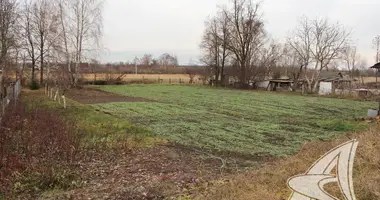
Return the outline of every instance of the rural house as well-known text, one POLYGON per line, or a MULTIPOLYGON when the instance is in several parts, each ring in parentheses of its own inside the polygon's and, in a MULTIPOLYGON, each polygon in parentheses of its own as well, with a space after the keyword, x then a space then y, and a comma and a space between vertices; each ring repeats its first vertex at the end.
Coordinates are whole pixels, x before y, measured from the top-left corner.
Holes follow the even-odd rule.
POLYGON ((318 94, 320 95, 324 95, 340 93, 345 93, 349 91, 355 87, 358 80, 350 77, 349 75, 342 72, 336 72, 322 71, 320 75, 319 84, 318 94))

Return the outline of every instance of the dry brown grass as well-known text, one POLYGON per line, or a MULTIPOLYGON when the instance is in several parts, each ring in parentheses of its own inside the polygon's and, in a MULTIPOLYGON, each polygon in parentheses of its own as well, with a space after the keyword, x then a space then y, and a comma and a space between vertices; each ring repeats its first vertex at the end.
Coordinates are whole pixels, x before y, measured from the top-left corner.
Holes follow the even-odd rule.
MULTIPOLYGON (((294 175, 303 174, 321 156, 331 149, 339 145, 352 139, 357 139, 359 143, 355 159, 353 176, 354 180, 354 188, 357 199, 369 200, 372 199, 380 199, 380 126, 377 125, 364 133, 356 133, 349 136, 341 137, 333 141, 326 142, 318 141, 309 143, 304 146, 297 155, 282 159, 270 164, 257 171, 248 172, 231 178, 230 180, 221 182, 211 187, 195 199, 242 200, 253 199, 274 200, 287 199, 292 192, 287 186, 287 180, 294 175)), ((328 191, 339 197, 339 188, 334 184, 329 184, 330 189, 328 191)))
MULTIPOLYGON (((376 82, 376 77, 364 77, 363 80, 364 78, 364 83, 367 83, 376 82)), ((378 81, 380 82, 380 77, 378 77, 378 81)))
MULTIPOLYGON (((128 74, 123 77, 123 81, 129 82, 132 81, 140 80, 145 79, 152 81, 157 81, 157 83, 159 79, 162 79, 162 83, 170 83, 168 82, 175 83, 179 83, 180 79, 185 83, 189 83, 190 78, 188 74, 128 74)), ((93 81, 94 79, 94 74, 83 74, 83 78, 87 81, 93 81)), ((97 74, 96 76, 96 80, 106 80, 107 74, 97 74)), ((111 77, 116 78, 121 75, 117 74, 115 74, 111 77)), ((194 79, 195 83, 196 82, 198 81, 198 77, 197 75, 194 79)))

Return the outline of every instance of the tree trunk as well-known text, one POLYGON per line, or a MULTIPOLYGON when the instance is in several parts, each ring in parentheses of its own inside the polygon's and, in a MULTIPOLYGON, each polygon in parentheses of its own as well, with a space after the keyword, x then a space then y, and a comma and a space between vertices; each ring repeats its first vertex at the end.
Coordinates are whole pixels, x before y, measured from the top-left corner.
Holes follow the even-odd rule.
POLYGON ((50 98, 53 99, 54 98, 53 93, 54 92, 52 87, 50 90, 51 91, 50 94, 51 95, 50 98))
POLYGON ((226 86, 225 83, 225 76, 224 72, 225 62, 226 57, 225 52, 225 50, 223 50, 223 56, 221 66, 221 84, 222 86, 226 86))
POLYGON ((41 87, 43 85, 43 81, 44 67, 44 43, 43 38, 44 38, 43 34, 41 34, 41 38, 40 53, 40 62, 41 60, 40 67, 40 83, 41 87))
POLYGON ((36 63, 33 57, 32 62, 32 74, 31 79, 32 83, 35 82, 35 67, 36 63))
POLYGON ((240 72, 240 76, 239 78, 241 83, 240 87, 243 88, 245 88, 247 84, 246 75, 246 67, 244 62, 241 62, 240 72))
POLYGON ((220 74, 219 73, 219 69, 216 69, 215 76, 215 78, 214 82, 215 80, 215 85, 218 86, 219 86, 219 78, 220 74))
POLYGON ((313 85, 313 84, 314 83, 310 82, 309 81, 308 85, 307 89, 308 88, 307 92, 310 93, 314 92, 312 91, 313 85))
POLYGON ((311 92, 314 93, 318 92, 317 91, 318 85, 319 85, 319 81, 314 81, 313 88, 311 92))
POLYGON ((46 80, 45 84, 47 89, 49 89, 49 85, 50 73, 50 66, 51 68, 50 64, 51 66, 50 62, 47 63, 46 74, 46 80))
POLYGON ((293 73, 293 80, 292 91, 296 91, 299 85, 299 80, 298 82, 300 74, 301 73, 293 73))
POLYGON ((56 101, 59 94, 59 89, 57 89, 55 94, 54 97, 54 101, 56 101))
POLYGON ((1 97, 0 99, 3 99, 4 97, 4 91, 3 93, 4 89, 3 91, 4 85, 4 65, 3 60, 0 59, 0 65, 2 72, 0 76, 0 88, 1 92, 0 97, 1 97))
MULTIPOLYGON (((43 78, 44 74, 43 69, 44 69, 43 64, 44 64, 42 60, 41 60, 40 75, 40 84, 42 87, 43 83, 43 78)), ((43 56, 44 55, 41 55, 41 59, 43 56)))

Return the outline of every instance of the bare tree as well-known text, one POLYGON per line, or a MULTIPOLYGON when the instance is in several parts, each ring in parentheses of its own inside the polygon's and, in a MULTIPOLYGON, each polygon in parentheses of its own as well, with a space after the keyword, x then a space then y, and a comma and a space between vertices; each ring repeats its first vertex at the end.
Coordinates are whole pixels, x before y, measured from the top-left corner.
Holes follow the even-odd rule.
POLYGON ((219 36, 221 40, 220 48, 221 48, 220 52, 221 56, 220 66, 221 70, 221 82, 224 86, 225 80, 225 70, 226 66, 228 63, 231 52, 228 49, 228 45, 230 36, 229 29, 229 23, 228 18, 225 14, 224 12, 220 12, 219 15, 218 20, 220 24, 219 29, 219 36))
POLYGON ((222 40, 220 39, 218 34, 219 24, 216 17, 214 17, 205 22, 206 27, 205 32, 202 39, 201 48, 205 53, 202 59, 202 61, 207 65, 205 66, 210 68, 208 70, 211 76, 213 74, 216 84, 217 82, 218 84, 221 71, 220 60, 220 44, 222 40))
POLYGON ((332 61, 331 61, 329 65, 326 67, 326 71, 339 72, 341 71, 340 66, 341 68, 342 60, 334 60, 332 61))
POLYGON ((99 68, 100 62, 97 60, 93 58, 92 58, 88 64, 92 74, 94 75, 93 84, 95 84, 97 77, 97 69, 99 68))
POLYGON ((74 82, 74 76, 72 72, 71 62, 71 52, 70 48, 69 41, 70 32, 67 24, 69 23, 69 15, 67 11, 68 4, 67 0, 59 0, 58 4, 59 10, 59 16, 61 32, 61 40, 62 46, 61 51, 64 55, 66 66, 65 65, 65 70, 67 70, 67 73, 60 73, 63 74, 68 74, 70 83, 73 84, 74 82))
POLYGON ((44 76, 45 58, 48 54, 48 50, 50 50, 50 46, 55 38, 50 37, 55 35, 58 30, 58 12, 55 8, 55 5, 53 5, 53 1, 47 0, 36 0, 33 4, 33 12, 32 16, 35 29, 34 36, 36 38, 37 42, 38 55, 40 63, 40 85, 43 85, 44 76))
POLYGON ((22 25, 24 29, 24 35, 23 33, 25 40, 25 48, 27 52, 29 58, 31 62, 31 84, 35 84, 35 71, 38 58, 37 47, 37 39, 33 33, 37 32, 36 31, 36 27, 34 26, 33 19, 32 9, 33 3, 32 1, 26 1, 24 7, 23 12, 23 16, 22 25))
POLYGON ((357 50, 356 46, 348 46, 344 51, 342 57, 344 62, 345 62, 347 69, 349 72, 351 78, 355 77, 354 76, 354 73, 357 68, 360 61, 360 56, 361 55, 357 54, 357 50))
POLYGON ((102 33, 102 16, 103 0, 59 0, 58 4, 60 12, 59 12, 62 35, 62 40, 64 48, 64 53, 66 56, 67 69, 71 75, 72 85, 76 87, 79 77, 79 68, 80 64, 90 52, 98 50, 102 33), (73 71, 70 63, 75 62, 75 67, 73 71))
MULTIPOLYGON (((280 59, 282 56, 282 49, 280 44, 276 44, 273 40, 267 47, 263 47, 259 49, 259 51, 254 54, 252 58, 253 58, 251 62, 251 67, 249 68, 250 80, 256 81, 264 78, 268 76, 273 70, 279 66, 280 59)), ((279 72, 278 70, 275 71, 279 72)))
POLYGON ((162 54, 159 58, 159 64, 164 67, 173 66, 178 66, 178 60, 176 56, 170 55, 169 53, 166 53, 162 54))
POLYGON ((356 75, 357 76, 360 78, 361 84, 365 85, 363 84, 365 84, 363 75, 363 71, 364 73, 367 69, 368 71, 368 64, 366 60, 365 59, 361 59, 358 64, 357 67, 358 65, 356 72, 357 70, 356 75))
POLYGON ((205 66, 210 68, 209 69, 210 73, 214 75, 216 80, 217 81, 219 77, 219 71, 220 73, 219 66, 219 46, 218 41, 219 39, 217 33, 217 28, 218 24, 216 18, 211 18, 205 22, 206 27, 202 40, 200 47, 205 53, 202 59, 202 61, 207 65, 205 66))
POLYGON ((341 55, 345 50, 349 42, 350 32, 346 30, 343 26, 338 23, 330 23, 326 18, 321 20, 313 20, 312 25, 312 34, 313 36, 311 52, 315 62, 314 67, 315 65, 311 78, 305 76, 309 86, 309 90, 314 93, 319 83, 319 78, 320 72, 324 69, 335 59, 339 59, 341 55))
POLYGON ((259 14, 259 10, 260 4, 256 4, 251 0, 233 0, 233 7, 232 11, 224 10, 225 15, 230 23, 229 32, 229 41, 227 44, 228 48, 234 56, 234 58, 237 62, 240 82, 244 88, 247 84, 250 77, 249 72, 251 67, 256 67, 251 65, 253 56, 260 51, 264 44, 265 33, 264 28, 264 24, 259 14))
POLYGON ((3 90, 7 76, 8 67, 7 64, 11 61, 10 54, 10 50, 16 46, 15 38, 17 33, 14 31, 17 29, 18 11, 18 5, 16 0, 0 0, 0 59, 1 77, 1 81, 0 86, 3 95, 3 90))
POLYGON ((331 62, 339 58, 346 48, 349 41, 350 32, 338 23, 331 23, 326 19, 317 19, 311 20, 305 17, 300 22, 300 26, 296 28, 294 36, 291 38, 289 43, 297 53, 301 62, 302 69, 309 70, 309 73, 304 76, 308 86, 309 92, 315 92, 319 84, 319 78, 320 72, 324 69, 326 69, 331 62), (307 69, 311 64, 315 65, 311 69, 307 69))
POLYGON ((145 54, 141 59, 141 64, 146 65, 147 66, 151 64, 153 59, 152 60, 153 56, 150 54, 145 54))
POLYGON ((153 66, 158 66, 159 65, 159 61, 157 59, 153 58, 151 64, 153 66))
POLYGON ((287 38, 287 46, 284 53, 291 59, 291 63, 292 67, 291 74, 294 82, 293 89, 297 88, 299 84, 299 80, 303 74, 304 70, 310 63, 312 61, 311 54, 312 27, 309 21, 306 17, 302 17, 298 22, 299 24, 297 28, 290 33, 291 36, 287 38))
POLYGON ((206 28, 204 33, 200 47, 204 51, 204 55, 202 59, 206 66, 211 68, 208 71, 214 75, 215 81, 217 85, 220 83, 224 84, 225 72, 225 67, 227 63, 230 52, 227 47, 230 38, 229 33, 229 27, 230 25, 226 13, 222 12, 218 12, 218 15, 212 18, 208 19, 205 23, 206 28))
MULTIPOLYGON (((44 74, 49 73, 50 69, 48 69, 49 62, 55 59, 52 55, 57 55, 50 51, 56 51, 61 48, 58 48, 59 44, 58 40, 60 35, 59 28, 59 24, 58 11, 53 1, 43 0, 27 0, 24 5, 23 14, 23 18, 21 23, 23 28, 24 42, 24 46, 30 60, 32 64, 32 74, 31 79, 32 83, 35 83, 35 71, 39 63, 40 69, 40 85, 42 85, 44 81, 44 74)), ((48 79, 48 75, 47 74, 46 80, 48 79)), ((47 88, 47 81, 45 85, 47 88)))
POLYGON ((227 70, 229 75, 237 77, 239 83, 238 87, 248 87, 248 83, 257 81, 269 74, 273 67, 277 66, 282 53, 280 45, 270 41, 265 32, 264 25, 259 12, 260 4, 255 3, 251 0, 232 0, 232 10, 226 7, 222 7, 215 17, 208 19, 205 24, 206 28, 202 38, 202 42, 200 46, 203 51, 202 61, 208 66, 205 71, 215 77, 216 82, 220 80, 224 83, 223 76, 227 70))

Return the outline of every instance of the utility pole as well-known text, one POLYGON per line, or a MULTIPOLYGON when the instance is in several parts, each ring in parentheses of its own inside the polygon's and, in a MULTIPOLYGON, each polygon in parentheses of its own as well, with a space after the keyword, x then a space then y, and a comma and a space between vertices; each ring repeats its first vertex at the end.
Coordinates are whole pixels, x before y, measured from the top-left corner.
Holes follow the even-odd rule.
POLYGON ((135 64, 135 74, 137 75, 138 74, 137 69, 137 64, 138 58, 136 56, 134 60, 135 64))
POLYGON ((379 61, 379 55, 380 51, 379 53, 380 47, 380 35, 377 35, 373 40, 373 45, 376 50, 376 63, 380 62, 379 61))
MULTIPOLYGON (((373 39, 373 43, 375 50, 376 48, 376 64, 380 62, 379 61, 380 57, 379 59, 380 51, 379 53, 380 47, 380 35, 378 35, 373 39)), ((376 84, 376 88, 378 88, 378 75, 379 69, 376 68, 375 70, 376 84)))

